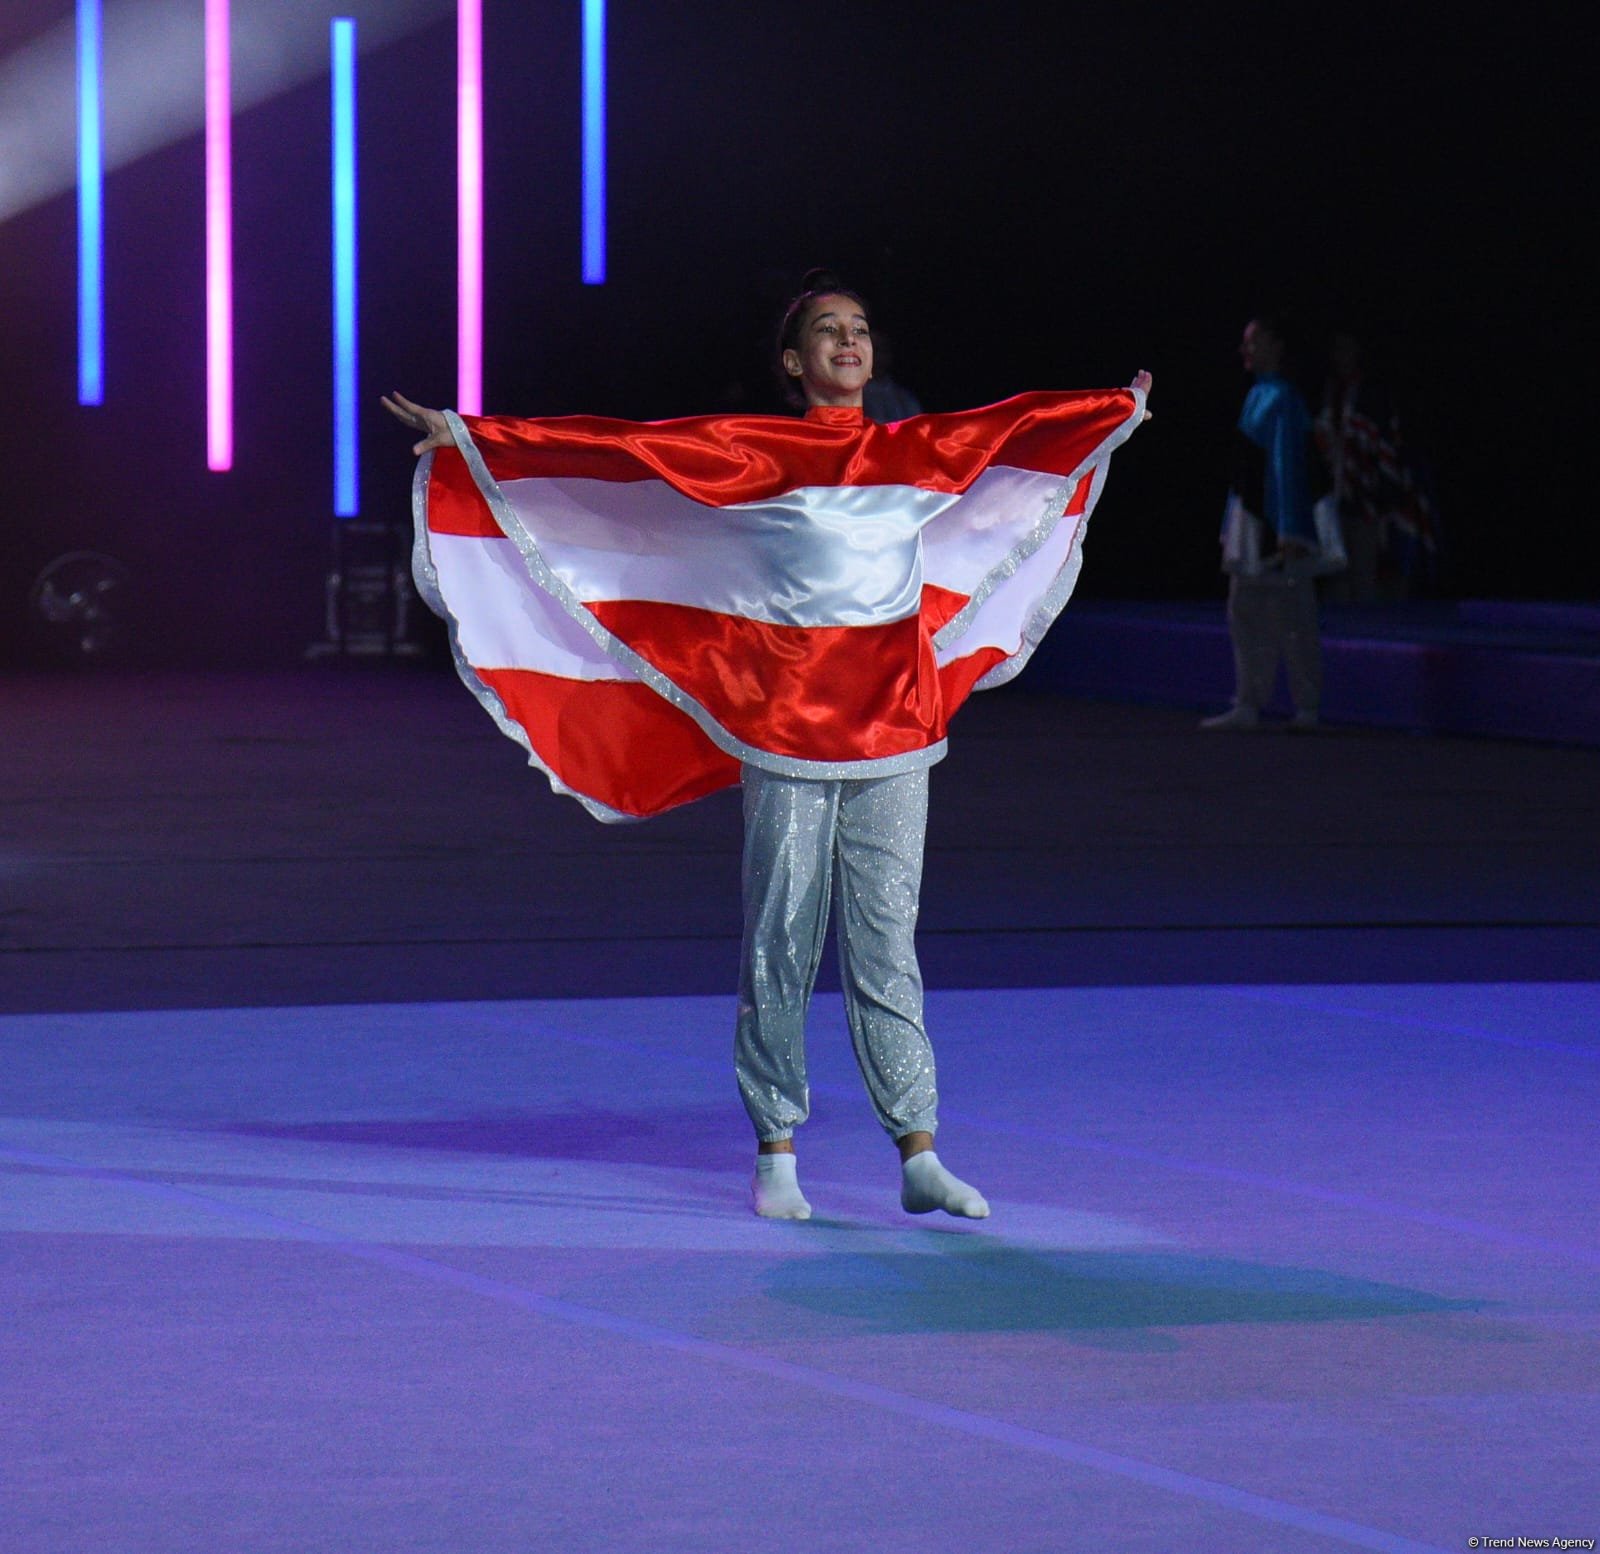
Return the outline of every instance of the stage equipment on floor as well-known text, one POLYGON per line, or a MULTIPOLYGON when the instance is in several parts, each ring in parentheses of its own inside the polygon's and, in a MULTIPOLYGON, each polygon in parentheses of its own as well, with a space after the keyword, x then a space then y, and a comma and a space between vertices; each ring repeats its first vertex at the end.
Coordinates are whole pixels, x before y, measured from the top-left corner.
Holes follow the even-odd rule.
POLYGON ((49 658, 88 667, 109 661, 127 646, 128 576, 126 567, 114 557, 94 551, 74 551, 53 559, 33 580, 28 595, 30 629, 49 658))
POLYGON ((327 575, 325 594, 325 639, 309 648, 307 657, 417 657, 423 650, 415 638, 416 598, 411 581, 408 550, 409 532, 387 524, 345 519, 333 524, 333 566, 327 575))

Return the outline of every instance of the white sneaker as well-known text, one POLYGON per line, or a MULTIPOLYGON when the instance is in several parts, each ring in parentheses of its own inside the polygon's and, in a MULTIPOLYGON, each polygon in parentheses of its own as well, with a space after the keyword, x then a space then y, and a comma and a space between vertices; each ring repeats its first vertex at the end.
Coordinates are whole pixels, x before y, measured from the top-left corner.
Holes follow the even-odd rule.
POLYGON ((1258 729, 1260 723, 1258 709, 1241 704, 1235 704, 1232 708, 1221 714, 1202 720, 1199 727, 1206 730, 1245 731, 1258 729))

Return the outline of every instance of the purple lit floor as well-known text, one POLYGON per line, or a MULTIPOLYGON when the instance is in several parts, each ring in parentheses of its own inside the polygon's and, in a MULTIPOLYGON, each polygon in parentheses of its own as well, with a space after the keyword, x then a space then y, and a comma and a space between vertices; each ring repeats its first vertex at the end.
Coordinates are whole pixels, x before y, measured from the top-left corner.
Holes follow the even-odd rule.
POLYGON ((945 1113, 940 1151, 994 1202, 986 1223, 907 1218, 848 1056, 836 994, 819 994, 813 1021, 814 1118, 800 1141, 811 1223, 763 1224, 746 1211, 747 1144, 730 1077, 729 899, 737 816, 720 801, 650 827, 608 833, 536 789, 441 678, 337 676, 0 682, 9 746, 0 870, 0 1546, 7 1554, 798 1550, 1079 1551, 1139 1554, 1466 1549, 1470 1538, 1600 1538, 1600 1146, 1595 804, 1600 752, 1357 734, 1208 739, 1184 715, 1004 696, 973 708, 965 748, 939 776, 925 927, 945 1113))

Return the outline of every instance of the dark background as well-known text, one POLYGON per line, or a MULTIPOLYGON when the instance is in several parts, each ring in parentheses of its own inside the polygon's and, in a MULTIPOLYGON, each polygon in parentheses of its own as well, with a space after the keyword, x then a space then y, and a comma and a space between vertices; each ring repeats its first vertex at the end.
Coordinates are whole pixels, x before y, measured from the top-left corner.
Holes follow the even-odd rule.
MULTIPOLYGON (((1156 374, 1156 421, 1119 460, 1080 587, 1092 596, 1218 596, 1214 536, 1242 379, 1234 346, 1253 310, 1289 307, 1301 336, 1300 375, 1314 397, 1328 330, 1348 326, 1369 338, 1414 442, 1436 471, 1445 535, 1438 591, 1469 596, 1592 598, 1586 459, 1593 278, 1579 247, 1593 201, 1592 21, 1558 23, 1527 7, 1488 16, 1441 6, 1038 6, 611 0, 609 277, 602 289, 581 286, 578 0, 487 0, 487 408, 512 413, 600 412, 647 418, 773 403, 765 357, 775 310, 808 265, 836 264, 872 297, 901 378, 934 410, 985 402, 1028 388, 1118 385, 1146 366, 1156 374)), ((0 224, 0 366, 6 383, 9 481, 0 550, 0 648, 14 655, 27 580, 50 556, 85 544, 109 549, 132 568, 147 651, 195 662, 290 661, 319 633, 331 521, 328 86, 323 77, 240 114, 234 123, 237 449, 231 474, 204 469, 203 149, 198 133, 107 179, 107 405, 80 410, 75 399, 75 207, 70 192, 0 224)), ((363 516, 405 518, 411 460, 375 399, 390 386, 439 405, 454 398, 454 26, 450 16, 360 61, 363 516)), ((9 14, 0 46, 14 47, 71 13, 70 5, 27 0, 9 14)))

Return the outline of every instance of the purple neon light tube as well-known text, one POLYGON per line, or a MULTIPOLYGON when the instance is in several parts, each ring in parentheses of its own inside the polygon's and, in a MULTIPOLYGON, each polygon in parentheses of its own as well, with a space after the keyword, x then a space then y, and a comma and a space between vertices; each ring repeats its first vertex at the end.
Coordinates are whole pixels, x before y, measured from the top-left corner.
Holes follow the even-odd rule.
POLYGON ((207 428, 208 468, 216 472, 232 469, 234 448, 233 399, 231 153, 230 13, 228 0, 205 0, 206 302, 207 428))
POLYGON ((482 0, 458 0, 458 333, 457 410, 465 415, 482 413, 483 353, 483 178, 482 155, 482 0))

